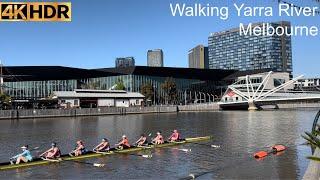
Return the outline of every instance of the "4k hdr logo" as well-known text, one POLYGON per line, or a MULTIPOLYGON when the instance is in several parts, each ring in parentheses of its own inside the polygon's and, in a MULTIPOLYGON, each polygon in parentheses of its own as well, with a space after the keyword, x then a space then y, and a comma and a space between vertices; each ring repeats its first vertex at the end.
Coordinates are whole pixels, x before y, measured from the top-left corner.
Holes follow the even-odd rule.
POLYGON ((0 21, 71 21, 71 2, 25 2, 27 3, 19 2, 0 2, 0 21))

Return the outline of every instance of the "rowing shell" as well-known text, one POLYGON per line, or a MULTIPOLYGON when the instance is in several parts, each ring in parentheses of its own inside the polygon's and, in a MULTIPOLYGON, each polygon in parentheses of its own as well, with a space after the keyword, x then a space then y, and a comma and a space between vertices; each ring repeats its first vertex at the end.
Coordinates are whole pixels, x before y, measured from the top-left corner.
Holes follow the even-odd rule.
POLYGON ((20 168, 33 166, 40 165, 44 165, 52 163, 56 163, 66 161, 78 160, 83 159, 91 158, 109 155, 116 154, 123 154, 135 152, 144 150, 147 148, 160 148, 164 147, 173 146, 189 143, 208 140, 213 138, 211 137, 213 136, 203 136, 205 137, 201 137, 187 138, 182 141, 176 142, 168 142, 163 144, 157 145, 155 145, 151 144, 145 147, 133 147, 126 149, 120 150, 112 149, 108 152, 100 153, 96 153, 91 151, 85 154, 86 155, 76 156, 70 157, 68 154, 62 155, 60 159, 58 161, 54 161, 44 160, 40 158, 36 158, 31 162, 11 165, 10 162, 8 162, 0 163, 0 170, 7 170, 20 168))

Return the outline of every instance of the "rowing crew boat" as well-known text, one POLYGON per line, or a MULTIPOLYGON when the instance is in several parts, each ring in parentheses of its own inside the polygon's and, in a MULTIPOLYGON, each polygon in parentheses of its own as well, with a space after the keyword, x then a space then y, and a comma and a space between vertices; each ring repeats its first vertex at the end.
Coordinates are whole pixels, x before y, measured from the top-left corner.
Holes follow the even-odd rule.
POLYGON ((159 148, 173 146, 189 143, 197 142, 212 139, 212 136, 203 136, 205 137, 201 137, 187 138, 181 141, 177 142, 167 142, 163 144, 158 145, 150 144, 146 146, 142 147, 133 147, 125 149, 119 150, 112 148, 110 151, 102 153, 98 153, 90 151, 87 153, 83 155, 79 156, 72 156, 72 157, 68 154, 62 155, 60 159, 58 160, 44 160, 40 158, 35 158, 33 161, 16 165, 16 164, 11 165, 10 162, 8 162, 0 163, 0 170, 7 170, 20 168, 34 166, 38 165, 42 165, 66 161, 80 160, 82 159, 98 157, 103 156, 115 154, 123 154, 141 151, 147 148, 159 148))

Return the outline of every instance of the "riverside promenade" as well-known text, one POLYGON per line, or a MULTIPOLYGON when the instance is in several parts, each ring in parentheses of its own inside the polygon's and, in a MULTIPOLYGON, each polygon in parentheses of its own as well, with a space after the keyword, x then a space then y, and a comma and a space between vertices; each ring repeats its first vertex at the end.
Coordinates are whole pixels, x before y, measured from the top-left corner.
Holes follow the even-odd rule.
MULTIPOLYGON (((308 167, 303 177, 303 180, 319 180, 320 178, 320 163, 316 161, 310 160, 309 166, 308 167)), ((318 149, 316 149, 315 154, 314 152, 313 156, 320 157, 320 150, 318 149)))

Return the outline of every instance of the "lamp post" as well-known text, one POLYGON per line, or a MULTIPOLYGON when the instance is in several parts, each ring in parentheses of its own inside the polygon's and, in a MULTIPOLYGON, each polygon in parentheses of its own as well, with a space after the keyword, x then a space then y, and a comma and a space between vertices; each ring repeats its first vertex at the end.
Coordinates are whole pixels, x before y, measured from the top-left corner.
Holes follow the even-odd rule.
POLYGON ((185 89, 184 96, 184 105, 188 104, 187 103, 187 91, 185 89))
POLYGON ((156 98, 155 91, 156 86, 154 85, 153 86, 154 101, 154 107, 156 103, 156 99, 154 98, 156 98))
POLYGON ((197 93, 195 91, 195 101, 194 101, 196 104, 198 99, 197 98, 197 93))

